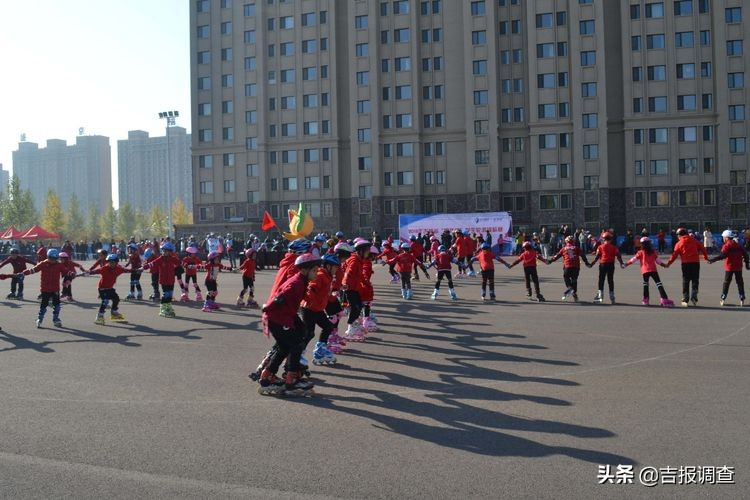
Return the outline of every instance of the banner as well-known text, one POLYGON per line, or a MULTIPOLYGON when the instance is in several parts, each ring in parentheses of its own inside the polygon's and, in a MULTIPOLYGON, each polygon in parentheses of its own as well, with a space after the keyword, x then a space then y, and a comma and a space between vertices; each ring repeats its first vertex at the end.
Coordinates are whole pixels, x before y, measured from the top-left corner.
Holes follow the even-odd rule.
POLYGON ((481 213, 434 214, 425 215, 421 214, 405 214, 399 215, 399 236, 402 241, 407 241, 413 235, 433 233, 439 240, 445 229, 452 233, 457 229, 486 237, 487 231, 491 235, 493 252, 497 254, 510 254, 513 247, 512 230, 512 218, 509 212, 483 212, 481 213))

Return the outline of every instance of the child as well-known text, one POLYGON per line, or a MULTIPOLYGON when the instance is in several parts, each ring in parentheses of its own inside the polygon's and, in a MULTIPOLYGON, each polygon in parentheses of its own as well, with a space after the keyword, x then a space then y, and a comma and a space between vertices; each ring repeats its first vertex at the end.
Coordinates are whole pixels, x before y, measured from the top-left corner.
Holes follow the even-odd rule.
POLYGON ((614 268, 615 259, 617 259, 621 265, 624 265, 622 258, 617 247, 613 241, 613 234, 607 231, 602 236, 602 243, 595 250, 595 258, 591 263, 586 265, 590 268, 600 260, 597 294, 594 299, 594 303, 602 304, 603 300, 604 282, 606 277, 608 283, 610 294, 610 300, 613 305, 615 303, 614 282, 614 268))
POLYGON ((158 294, 158 285, 161 285, 162 293, 160 301, 160 310, 159 315, 163 317, 173 318, 176 316, 172 305, 175 277, 175 269, 180 266, 180 261, 174 254, 174 244, 168 241, 161 244, 161 255, 146 263, 142 269, 155 269, 157 278, 157 287, 154 292, 158 294))
POLYGON ((79 268, 82 272, 86 272, 86 269, 81 265, 73 261, 72 260, 67 252, 60 252, 59 255, 61 262, 65 267, 66 270, 63 276, 63 285, 61 297, 61 300, 71 302, 74 300, 72 296, 72 281, 76 276, 76 268, 79 268))
POLYGON ((549 264, 563 257, 563 276, 566 289, 562 297, 565 302, 572 293, 573 300, 578 303, 577 284, 580 271, 580 261, 582 260, 588 267, 588 261, 584 253, 576 243, 574 236, 570 235, 565 238, 565 244, 556 255, 546 262, 549 264))
POLYGON ((221 309, 215 301, 216 297, 218 294, 218 287, 217 282, 218 274, 222 269, 227 270, 232 270, 232 267, 221 265, 221 253, 214 251, 208 254, 206 263, 198 267, 206 270, 206 275, 204 283, 207 290, 207 294, 202 311, 205 312, 210 312, 221 309))
POLYGON ((457 295, 454 288, 451 272, 451 264, 453 263, 460 266, 459 262, 451 253, 447 251, 445 246, 439 245, 436 250, 435 257, 428 267, 436 267, 437 271, 437 276, 434 290, 431 296, 432 301, 437 299, 442 279, 446 278, 448 282, 450 296, 452 300, 457 300, 457 295))
POLYGON ((632 265, 635 261, 640 260, 641 271, 643 279, 643 297, 642 304, 648 306, 650 301, 649 294, 649 279, 652 278, 655 282, 661 298, 660 305, 664 307, 673 307, 674 303, 668 297, 657 271, 656 266, 666 267, 664 263, 658 258, 658 254, 652 246, 651 241, 648 237, 642 237, 639 241, 640 249, 622 268, 632 265))
POLYGON ((311 252, 312 242, 303 238, 299 238, 289 243, 288 252, 282 259, 279 264, 277 273, 269 295, 269 299, 274 297, 275 293, 279 286, 299 271, 294 264, 298 256, 311 252))
POLYGON ((313 395, 313 384, 300 378, 300 359, 303 348, 303 340, 306 334, 305 326, 297 311, 307 291, 308 282, 316 277, 321 261, 308 252, 295 258, 294 265, 297 271, 281 284, 271 298, 262 308, 263 315, 267 322, 269 331, 276 341, 267 365, 261 372, 259 394, 264 395, 313 395), (284 359, 288 359, 288 368, 284 382, 275 375, 284 359))
POLYGON ((182 261, 182 265, 185 270, 185 284, 183 292, 181 296, 181 301, 185 302, 189 301, 189 285, 192 280, 194 287, 196 295, 196 301, 202 302, 203 298, 201 293, 201 289, 197 283, 197 268, 202 262, 198 256, 198 248, 194 246, 189 246, 186 250, 187 254, 182 261))
POLYGON ((41 280, 40 284, 41 300, 36 326, 40 328, 48 306, 51 300, 53 307, 53 323, 55 327, 62 327, 62 323, 60 317, 61 306, 59 293, 61 277, 65 272, 65 267, 62 263, 58 261, 59 255, 59 251, 53 248, 48 250, 46 253, 47 258, 32 268, 23 271, 22 275, 27 276, 41 271, 41 280))
MULTIPOLYGON (((333 324, 334 328, 328 339, 328 349, 335 354, 339 354, 346 345, 345 339, 338 334, 338 326, 340 319, 345 313, 340 300, 338 298, 341 293, 341 284, 343 279, 344 273, 343 265, 339 265, 333 275, 334 276, 331 286, 331 292, 326 309, 326 313, 333 324)), ((345 263, 355 250, 347 243, 339 243, 334 246, 334 254, 338 259, 340 263, 345 263)))
POLYGON ((336 358, 333 352, 329 350, 327 346, 331 333, 334 329, 334 325, 330 320, 325 310, 329 300, 333 279, 340 265, 340 261, 335 255, 325 254, 321 261, 321 267, 318 268, 316 276, 313 280, 309 281, 304 299, 301 304, 302 310, 302 320, 306 328, 305 345, 314 337, 314 330, 316 325, 321 327, 319 339, 313 352, 313 363, 317 365, 326 364, 335 364, 336 358))
MULTIPOLYGON (((389 260, 396 256, 397 252, 393 249, 391 241, 383 242, 382 253, 379 254, 378 259, 381 259, 384 264, 389 260)), ((394 270, 395 264, 389 264, 389 273, 391 277, 390 283, 397 283, 400 279, 400 275, 394 270)))
POLYGON ((105 265, 108 252, 103 249, 99 249, 97 258, 95 261, 89 269, 89 271, 93 271, 95 269, 104 265, 105 265))
POLYGON ((668 268, 679 256, 682 264, 683 288, 683 298, 681 304, 682 307, 688 307, 688 300, 697 307, 698 299, 698 293, 700 273, 700 255, 708 262, 708 255, 703 245, 688 233, 685 228, 679 228, 676 233, 679 240, 674 246, 672 255, 666 264, 668 268), (692 293, 690 293, 690 286, 692 283, 692 293))
MULTIPOLYGON (((142 269, 149 269, 151 277, 152 294, 149 296, 149 300, 156 301, 160 301, 161 299, 159 287, 159 267, 153 267, 144 265, 142 269)), ((149 247, 144 252, 143 256, 146 261, 146 264, 150 264, 159 258, 159 251, 157 247, 149 247)))
POLYGON ((733 239, 737 236, 732 230, 725 230, 722 234, 724 244, 721 249, 719 255, 708 260, 711 263, 721 260, 725 260, 724 264, 725 274, 720 302, 720 306, 724 306, 730 285, 733 277, 735 277, 739 294, 740 302, 740 307, 744 306, 745 300, 744 281, 742 273, 743 261, 746 269, 750 269, 750 259, 747 252, 738 242, 733 239))
POLYGON ((372 244, 367 240, 359 238, 354 241, 354 251, 347 260, 344 267, 344 273, 341 284, 350 309, 347 323, 348 325, 345 335, 345 340, 360 341, 364 341, 365 333, 362 328, 357 322, 362 310, 362 302, 360 293, 362 288, 363 262, 368 257, 372 244))
POLYGON ((429 276, 425 267, 423 263, 424 255, 424 247, 421 242, 414 234, 410 238, 410 252, 414 255, 416 262, 414 268, 414 274, 413 279, 419 282, 419 269, 421 268, 425 274, 425 278, 429 280, 429 276))
POLYGON ((435 260, 439 252, 440 243, 437 237, 433 235, 430 238, 430 248, 428 252, 429 257, 431 260, 431 262, 435 260))
POLYGON ((377 330, 377 325, 371 317, 371 303, 374 298, 374 288, 370 279, 374 273, 373 268, 373 260, 377 259, 379 251, 373 244, 370 248, 369 256, 363 260, 362 267, 362 281, 361 285, 360 298, 363 304, 361 325, 365 334, 369 332, 377 330))
POLYGON ((23 300, 24 282, 24 275, 22 274, 27 268, 27 264, 34 264, 33 262, 22 256, 17 248, 12 248, 8 257, 0 263, 0 268, 1 268, 10 263, 13 269, 13 274, 8 276, 12 278, 10 292, 6 298, 11 299, 23 300))
POLYGON ((247 307, 252 308, 257 308, 258 304, 254 299, 254 282, 256 267, 256 251, 252 248, 250 248, 245 251, 245 259, 239 268, 243 271, 242 279, 243 281, 243 287, 237 299, 237 306, 241 307, 245 306, 244 297, 245 293, 248 293, 247 307))
POLYGON ((187 296, 187 287, 185 283, 182 278, 186 271, 183 265, 182 266, 182 261, 179 254, 174 255, 180 263, 175 269, 175 277, 178 285, 179 285, 181 292, 180 301, 187 301, 182 298, 187 296))
POLYGON ((138 246, 134 243, 132 243, 127 246, 128 250, 128 266, 131 270, 130 275, 130 291, 126 298, 130 300, 135 299, 141 300, 143 296, 140 281, 142 273, 141 269, 142 265, 142 262, 138 246), (135 294, 137 290, 137 295, 135 294))
POLYGON ((468 246, 465 241, 468 237, 460 230, 455 230, 455 239, 451 249, 456 256, 459 263, 458 272, 455 276, 457 278, 463 278, 467 276, 465 269, 467 268, 466 263, 474 252, 468 250, 468 246))
POLYGON ((411 300, 412 296, 411 279, 411 274, 413 266, 416 264, 416 259, 410 251, 410 244, 405 242, 401 244, 401 252, 386 262, 389 264, 395 264, 396 268, 400 275, 401 283, 401 294, 403 299, 411 300))
POLYGON ((97 269, 90 272, 90 274, 99 274, 101 277, 98 283, 98 289, 101 302, 97 316, 94 323, 98 325, 105 325, 104 313, 111 299, 112 302, 111 307, 111 320, 116 321, 125 321, 124 315, 120 314, 118 308, 120 299, 114 287, 118 276, 126 272, 126 269, 118 264, 119 259, 117 254, 109 254, 106 259, 107 264, 97 269))
POLYGON ((525 280, 525 284, 527 292, 527 298, 532 299, 531 285, 530 282, 533 282, 536 297, 539 302, 545 302, 545 299, 540 292, 539 280, 536 265, 537 267, 537 260, 547 263, 533 247, 531 242, 527 241, 522 244, 523 251, 515 261, 509 265, 506 262, 506 266, 509 269, 521 262, 523 262, 525 280))
POLYGON ((482 292, 481 296, 483 301, 486 301, 486 288, 489 283, 490 299, 492 301, 496 300, 494 285, 494 261, 496 260, 502 263, 507 267, 508 263, 499 256, 497 256, 492 252, 490 243, 483 243, 480 248, 480 252, 475 255, 469 262, 479 261, 481 270, 482 280, 481 288, 482 292))

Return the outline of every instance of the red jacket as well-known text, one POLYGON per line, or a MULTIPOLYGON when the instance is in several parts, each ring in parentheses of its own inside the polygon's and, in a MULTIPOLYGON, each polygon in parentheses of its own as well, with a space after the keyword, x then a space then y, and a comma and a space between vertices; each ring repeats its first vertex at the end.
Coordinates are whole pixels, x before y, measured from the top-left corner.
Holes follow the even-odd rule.
POLYGON ((36 251, 37 257, 37 262, 41 262, 47 259, 47 249, 43 245, 36 251))
POLYGON ((289 328, 293 328, 299 307, 307 291, 307 280, 303 274, 298 272, 288 279, 279 286, 277 292, 269 301, 265 306, 265 315, 268 321, 289 328), (275 300, 277 297, 283 299, 278 302, 275 300))
POLYGON ((701 253, 706 261, 709 258, 706 250, 702 243, 688 235, 679 237, 679 242, 674 247, 672 255, 668 261, 667 265, 671 264, 679 256, 683 264, 688 263, 698 263, 701 253))
POLYGON ((182 260, 182 266, 185 270, 185 276, 197 276, 198 271, 197 267, 201 265, 202 261, 198 257, 191 255, 186 255, 182 260))
POLYGON ((61 278, 65 273, 65 266, 59 261, 55 262, 48 260, 44 260, 32 268, 24 271, 23 275, 30 275, 41 271, 40 291, 44 293, 56 293, 60 291, 60 284, 61 278))
POLYGON ((90 272, 90 274, 100 274, 101 277, 98 283, 98 289, 110 289, 114 288, 118 276, 126 272, 126 270, 120 265, 113 267, 107 265, 90 272))
POLYGON ((395 264, 398 272, 403 273, 411 273, 416 262, 415 257, 410 253, 402 252, 386 262, 389 264, 395 264))
POLYGON ((151 268, 156 270, 159 274, 159 284, 169 286, 173 286, 175 281, 175 268, 181 264, 179 259, 173 255, 169 257, 162 255, 142 267, 145 269, 151 268))
POLYGON ((295 274, 299 272, 294 263, 298 255, 291 253, 287 253, 282 259, 279 264, 279 268, 270 292, 269 297, 272 300, 281 285, 295 274))
POLYGON ((584 255, 578 246, 571 244, 566 244, 557 254, 557 255, 550 260, 555 261, 563 257, 563 268, 580 268, 580 260, 584 255))
POLYGON ((35 264, 31 261, 20 255, 14 258, 10 256, 4 260, 0 263, 0 268, 1 268, 10 263, 13 269, 13 273, 16 274, 23 272, 27 269, 27 264, 35 264))
POLYGON ((536 267, 537 263, 537 260, 543 260, 536 251, 532 249, 528 249, 521 253, 518 258, 514 261, 512 265, 522 262, 524 267, 536 267))
POLYGON ((321 267, 317 271, 316 279, 308 283, 305 296, 301 306, 311 311, 316 312, 324 311, 329 301, 331 293, 331 288, 333 277, 325 268, 321 267))
POLYGON ((722 247, 719 255, 711 259, 710 262, 714 262, 718 260, 724 260, 724 270, 730 272, 742 271, 743 263, 748 263, 748 254, 740 244, 733 240, 728 240, 722 247))
POLYGON ((438 272, 443 271, 451 271, 452 267, 451 264, 457 261, 450 252, 446 251, 444 252, 438 253, 434 260, 432 261, 431 266, 435 266, 438 272))
MULTIPOLYGON (((100 267, 104 266, 106 262, 106 256, 99 256, 95 261, 89 269, 89 271, 92 271, 97 268, 100 267)), ((154 259, 156 258, 155 256, 154 259)))
POLYGON ((134 252, 128 255, 128 265, 131 270, 136 270, 142 268, 142 260, 140 255, 138 252, 134 252))
POLYGON ((362 260, 358 253, 354 253, 346 260, 346 267, 343 278, 342 285, 348 287, 348 290, 357 292, 361 289, 362 273, 362 260))
POLYGON ((240 268, 243 272, 243 277, 255 279, 256 263, 255 259, 246 258, 243 262, 240 268))
POLYGON ((495 254, 490 250, 481 250, 472 260, 479 261, 480 265, 480 269, 484 271, 491 270, 495 270, 494 262, 496 258, 495 254))
POLYGON ((468 257, 472 255, 476 250, 476 241, 468 236, 464 236, 463 240, 461 243, 462 250, 460 255, 468 257))
POLYGON ((604 243, 597 248, 595 253, 599 256, 599 260, 601 264, 610 263, 614 263, 619 252, 617 246, 612 243, 604 243))
POLYGON ((410 248, 411 252, 415 257, 418 261, 422 261, 424 254, 424 247, 418 240, 411 243, 410 248))

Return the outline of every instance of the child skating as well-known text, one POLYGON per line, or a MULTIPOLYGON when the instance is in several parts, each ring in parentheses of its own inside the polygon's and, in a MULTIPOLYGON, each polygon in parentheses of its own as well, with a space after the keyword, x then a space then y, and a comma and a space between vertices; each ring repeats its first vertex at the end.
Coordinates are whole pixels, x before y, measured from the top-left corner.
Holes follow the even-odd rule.
POLYGON ((656 268, 657 265, 666 267, 664 263, 658 258, 658 254, 652 246, 651 240, 647 237, 640 238, 641 249, 622 267, 627 267, 631 265, 636 261, 640 261, 640 265, 643 282, 643 295, 642 304, 648 306, 650 302, 649 289, 649 280, 653 278, 660 296, 660 304, 661 306, 670 308, 674 306, 673 301, 669 299, 656 268))
POLYGON ((217 281, 219 272, 222 270, 232 271, 232 267, 221 264, 221 254, 215 251, 209 253, 207 257, 207 262, 199 267, 206 270, 206 275, 204 283, 207 290, 206 299, 202 311, 205 312, 210 312, 221 309, 215 300, 218 294, 218 285, 217 281))
POLYGON ((720 306, 725 306, 730 284, 734 278, 736 282, 738 290, 740 303, 740 307, 744 307, 746 298, 745 294, 743 274, 742 270, 743 266, 743 261, 746 269, 750 270, 750 258, 745 250, 735 239, 735 233, 731 230, 725 230, 722 234, 724 243, 720 251, 719 255, 709 259, 708 263, 713 263, 720 260, 724 260, 724 266, 725 274, 720 301, 720 306))
POLYGON ((538 302, 545 302, 545 297, 541 294, 537 269, 537 261, 546 262, 534 248, 530 242, 526 241, 522 246, 523 251, 513 263, 505 265, 510 269, 519 263, 523 263, 526 290, 528 299, 532 298, 531 282, 533 283, 535 295, 538 302))
POLYGON ((256 267, 256 262, 257 252, 252 248, 245 250, 245 259, 239 268, 242 272, 243 287, 237 299, 237 306, 239 307, 258 308, 258 304, 254 299, 254 283, 256 267), (244 298, 246 293, 248 294, 248 298, 246 304, 244 298))
POLYGON ((158 285, 161 285, 162 292, 160 300, 160 310, 159 315, 163 317, 172 318, 176 317, 172 304, 174 290, 175 274, 175 269, 180 266, 180 261, 174 254, 175 247, 173 243, 169 242, 164 242, 161 246, 161 255, 143 266, 144 269, 152 269, 156 270, 158 285))
POLYGON ((605 277, 608 284, 611 304, 615 304, 614 280, 615 260, 619 261, 620 265, 624 267, 624 263, 617 247, 614 243, 612 233, 606 232, 603 236, 603 242, 596 248, 594 260, 590 264, 586 264, 589 268, 596 264, 598 260, 600 262, 597 293, 594 299, 594 303, 601 304, 603 301, 604 285, 605 277))
POLYGON ((431 296, 431 300, 436 300, 438 296, 442 280, 447 279, 449 289, 449 293, 452 300, 457 300, 457 296, 452 279, 452 268, 451 264, 461 265, 451 252, 447 251, 446 247, 442 245, 439 245, 436 250, 436 254, 433 260, 428 267, 435 267, 437 271, 437 275, 434 290, 431 296))
POLYGON ((332 281, 340 264, 339 258, 331 254, 325 254, 321 260, 321 265, 318 269, 315 278, 308 282, 306 294, 301 304, 302 318, 306 330, 305 345, 314 337, 314 332, 316 325, 321 328, 319 339, 313 352, 313 363, 317 365, 327 364, 332 365, 336 363, 336 358, 334 354, 328 347, 328 342, 330 335, 334 330, 334 326, 327 315, 326 310, 331 292, 332 281))
POLYGON ((360 342, 365 340, 365 331, 358 322, 362 309, 362 302, 360 293, 362 287, 363 261, 369 257, 371 243, 367 240, 359 238, 354 241, 354 251, 347 260, 344 266, 344 274, 342 279, 341 288, 344 292, 346 300, 349 305, 349 315, 347 321, 347 328, 344 338, 348 341, 360 342))
POLYGON ((480 268, 482 280, 481 287, 481 297, 483 301, 487 301, 486 294, 489 285, 489 294, 490 300, 495 301, 496 297, 494 285, 494 276, 495 272, 494 261, 498 261, 508 267, 508 263, 499 256, 497 256, 492 252, 490 243, 483 243, 478 253, 470 259, 470 263, 477 261, 480 263, 480 268))
POLYGON ((263 315, 267 323, 270 333, 277 343, 272 350, 266 367, 261 371, 259 393, 263 395, 286 395, 295 396, 312 395, 314 384, 300 378, 300 358, 304 347, 303 343, 306 333, 305 325, 297 313, 300 305, 307 291, 308 282, 316 277, 321 261, 309 253, 296 257, 294 265, 298 272, 291 274, 289 278, 277 287, 277 291, 262 308, 263 315), (288 366, 284 381, 275 376, 280 366, 286 358, 288 366))
POLYGON ((107 257, 105 265, 89 272, 89 274, 99 274, 101 277, 98 283, 98 291, 101 302, 97 316, 94 323, 98 325, 105 325, 104 313, 111 300, 111 306, 110 319, 113 321, 124 321, 125 317, 119 312, 119 306, 120 298, 115 289, 115 285, 117 278, 128 270, 118 264, 119 259, 117 254, 111 254, 107 257))
POLYGON ((77 277, 76 268, 80 269, 83 273, 87 270, 81 265, 73 261, 67 252, 60 252, 59 255, 61 263, 65 266, 65 273, 63 276, 63 284, 61 296, 61 300, 68 302, 74 301, 72 294, 72 281, 77 277))
POLYGON ((155 266, 153 267, 149 265, 157 260, 160 256, 158 249, 149 247, 144 252, 143 256, 146 262, 143 266, 143 269, 148 269, 151 277, 152 294, 149 296, 149 300, 156 302, 161 300, 161 295, 159 287, 159 267, 155 266))
POLYGON ((62 327, 62 323, 60 317, 61 308, 60 293, 60 286, 61 278, 65 272, 65 266, 59 260, 59 251, 53 248, 48 250, 46 253, 47 258, 32 268, 23 271, 22 275, 27 276, 38 272, 41 273, 40 287, 41 295, 40 307, 36 324, 37 328, 41 328, 42 323, 48 307, 51 301, 53 308, 53 323, 55 327, 62 327))
POLYGON ((190 282, 192 281, 195 293, 196 301, 201 302, 203 301, 202 292, 197 282, 197 268, 202 262, 198 256, 198 249, 194 246, 189 246, 186 250, 186 255, 182 260, 182 265, 185 270, 185 286, 180 299, 183 302, 189 302, 189 290, 190 282))
POLYGON ((574 301, 578 303, 578 280, 580 272, 580 261, 582 260, 588 266, 589 264, 585 254, 575 242, 575 237, 571 235, 565 238, 565 244, 561 250, 553 257, 546 262, 551 263, 563 257, 563 276, 566 289, 561 299, 565 301, 571 294, 574 301))
POLYGON ((7 275, 11 277, 11 284, 10 293, 5 297, 9 299, 23 300, 24 282, 24 275, 22 274, 27 268, 27 264, 33 265, 35 263, 22 256, 17 248, 12 248, 8 257, 0 263, 0 268, 10 264, 13 270, 13 275, 7 275))
POLYGON ((130 269, 130 291, 126 298, 130 300, 136 299, 141 300, 143 297, 142 288, 140 282, 142 273, 141 269, 142 265, 142 260, 140 255, 138 246, 134 243, 128 244, 128 263, 127 265, 130 269))
MULTIPOLYGON (((382 251, 378 257, 386 266, 387 261, 391 259, 397 255, 397 251, 393 249, 391 241, 384 241, 383 244, 382 251)), ((387 264, 389 268, 389 273, 391 277, 390 283, 396 283, 400 281, 400 276, 395 270, 395 263, 393 264, 387 264)))
POLYGON ((674 246, 673 252, 666 265, 668 268, 678 257, 681 259, 683 290, 683 297, 681 303, 681 307, 688 307, 690 301, 695 306, 697 306, 700 274, 700 255, 708 262, 708 255, 706 249, 702 244, 689 234, 685 228, 679 228, 676 233, 678 237, 678 241, 674 246))
POLYGON ((389 264, 395 264, 396 269, 399 273, 401 282, 401 297, 407 300, 412 300, 411 274, 413 267, 416 263, 416 259, 410 251, 410 245, 407 243, 401 243, 401 252, 392 258, 386 261, 389 264))
POLYGON ((368 257, 363 259, 362 268, 362 280, 360 293, 360 297, 363 305, 362 309, 361 324, 363 330, 365 334, 377 330, 377 325, 371 315, 371 306, 374 299, 374 288, 371 280, 374 273, 373 266, 373 262, 378 256, 379 251, 373 244, 370 248, 370 253, 368 257))

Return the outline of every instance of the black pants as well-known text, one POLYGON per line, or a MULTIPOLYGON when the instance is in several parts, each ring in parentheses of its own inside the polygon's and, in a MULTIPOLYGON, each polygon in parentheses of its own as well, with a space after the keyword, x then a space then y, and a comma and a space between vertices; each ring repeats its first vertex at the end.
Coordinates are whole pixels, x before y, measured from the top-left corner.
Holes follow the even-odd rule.
POLYGON ((59 319, 60 310, 61 310, 60 298, 60 294, 57 292, 41 292, 41 299, 40 308, 38 316, 38 320, 42 320, 51 301, 53 305, 53 320, 59 319))
POLYGON ((449 288, 451 289, 455 287, 454 286, 452 281, 451 270, 439 270, 437 274, 437 279, 435 285, 435 290, 439 290, 442 279, 447 279, 449 288))
POLYGON ((347 323, 352 324, 359 318, 362 308, 362 304, 360 296, 358 292, 349 290, 346 293, 346 297, 348 304, 349 302, 350 311, 347 323))
POLYGON ((527 295, 531 297, 531 282, 533 282, 536 295, 540 295, 539 281, 536 266, 528 266, 524 268, 525 285, 527 290, 527 295))
POLYGON ((662 299, 669 299, 662 282, 658 273, 659 272, 647 272, 642 275, 643 281, 643 297, 648 300, 649 296, 649 279, 653 279, 656 284, 659 294, 662 299))
POLYGON ((140 293, 142 290, 140 283, 141 276, 143 271, 133 271, 130 275, 130 294, 134 293, 136 290, 140 293))
POLYGON ((682 267, 683 300, 687 302, 690 298, 697 299, 699 288, 700 267, 700 263, 696 262, 694 263, 683 263, 681 267, 682 267), (691 283, 692 285, 692 295, 690 292, 691 283))
POLYGON ((395 270, 395 264, 389 264, 389 274, 393 277, 397 276, 398 274, 395 270))
POLYGON ((319 339, 320 342, 327 342, 330 334, 333 330, 334 326, 328 318, 328 316, 325 311, 311 311, 308 309, 302 308, 302 320, 305 326, 306 331, 305 340, 306 338, 305 347, 314 336, 314 330, 316 325, 320 327, 321 331, 319 339))
POLYGON ((565 286, 574 292, 572 293, 577 295, 577 287, 578 279, 580 272, 580 268, 576 267, 572 267, 568 268, 563 268, 563 275, 565 286))
POLYGON ((484 296, 487 285, 489 284, 490 294, 494 296, 494 274, 495 272, 493 268, 488 270, 481 270, 482 284, 481 286, 482 290, 482 295, 484 296))
POLYGON ((108 301, 112 301, 111 308, 111 312, 116 312, 118 309, 120 299, 118 294, 116 293, 115 289, 99 289, 99 295, 101 302, 99 309, 99 314, 104 314, 108 301))
POLYGON ((305 335, 305 325, 299 317, 295 315, 294 320, 294 327, 288 328, 282 326, 276 323, 269 321, 268 326, 270 333, 274 337, 276 344, 272 350, 271 356, 267 367, 270 372, 275 374, 285 359, 288 358, 288 371, 293 372, 300 371, 300 357, 306 344, 304 341, 305 335))
POLYGON ((24 285, 24 278, 14 275, 11 280, 11 290, 10 290, 12 294, 16 295, 16 293, 19 295, 23 295, 24 285))
POLYGON ((425 277, 429 277, 428 276, 427 270, 423 263, 422 259, 417 259, 417 262, 415 263, 414 270, 414 275, 415 279, 419 280, 419 275, 418 270, 421 268, 425 275, 425 277))
POLYGON ((597 290, 603 293, 605 278, 606 278, 609 288, 610 294, 614 294, 614 274, 615 266, 614 262, 610 262, 606 263, 601 263, 599 266, 598 287, 597 290))
POLYGON ((66 296, 72 298, 72 282, 76 277, 74 273, 64 276, 61 296, 66 296))
POLYGON ((725 271, 725 275, 722 292, 722 299, 726 298, 728 293, 729 287, 734 276, 737 284, 739 295, 741 300, 744 300, 745 296, 744 285, 744 281, 742 271, 725 271))
POLYGON ((658 252, 660 253, 664 253, 665 249, 665 241, 660 241, 662 240, 658 241, 658 252))
POLYGON ((151 276, 151 283, 153 290, 153 294, 155 298, 159 298, 160 296, 159 285, 159 274, 157 273, 152 273, 151 276))
MULTIPOLYGON (((163 304, 171 304, 173 297, 174 285, 161 285, 163 293, 160 302, 163 304)), ((158 292, 158 287, 157 290, 158 292)))
POLYGON ((337 300, 332 300, 334 301, 329 301, 326 307, 326 314, 331 317, 341 312, 343 309, 340 302, 337 300))
POLYGON ((402 272, 398 274, 400 274, 401 282, 401 288, 404 289, 411 289, 411 273, 406 273, 402 272))
POLYGON ((248 295, 251 300, 254 296, 254 282, 253 278, 247 277, 243 275, 242 279, 243 281, 243 287, 240 293, 240 298, 244 297, 247 289, 248 295))

